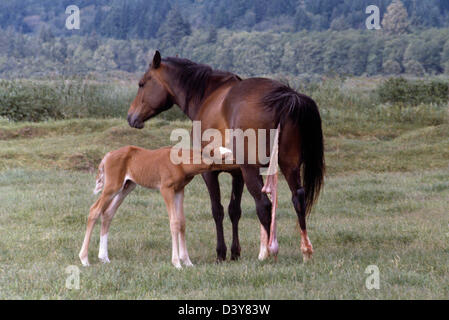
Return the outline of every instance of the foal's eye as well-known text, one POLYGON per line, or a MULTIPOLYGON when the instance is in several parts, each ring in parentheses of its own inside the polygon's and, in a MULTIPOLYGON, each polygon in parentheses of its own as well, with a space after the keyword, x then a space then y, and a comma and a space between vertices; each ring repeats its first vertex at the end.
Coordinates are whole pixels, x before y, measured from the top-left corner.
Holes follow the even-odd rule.
POLYGON ((139 86, 140 88, 144 87, 144 84, 146 84, 142 81, 139 82, 139 86))

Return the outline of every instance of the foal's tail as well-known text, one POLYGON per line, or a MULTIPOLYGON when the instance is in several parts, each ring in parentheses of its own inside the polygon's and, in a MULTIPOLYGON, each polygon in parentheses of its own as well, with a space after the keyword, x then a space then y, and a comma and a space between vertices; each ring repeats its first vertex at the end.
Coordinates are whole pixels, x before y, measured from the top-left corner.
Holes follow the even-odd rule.
POLYGON ((104 185, 104 161, 106 157, 101 161, 101 162, 98 168, 98 172, 96 178, 96 185, 94 190, 93 191, 94 194, 98 194, 103 189, 104 185))
POLYGON ((276 125, 280 123, 282 133, 282 128, 287 121, 292 121, 298 128, 300 136, 301 147, 300 154, 300 159, 302 182, 305 192, 306 208, 306 214, 310 213, 312 207, 320 192, 323 182, 325 170, 324 149, 323 137, 320 114, 317 106, 313 99, 305 95, 296 92, 288 86, 282 85, 273 90, 265 96, 264 102, 267 107, 275 112, 276 125))

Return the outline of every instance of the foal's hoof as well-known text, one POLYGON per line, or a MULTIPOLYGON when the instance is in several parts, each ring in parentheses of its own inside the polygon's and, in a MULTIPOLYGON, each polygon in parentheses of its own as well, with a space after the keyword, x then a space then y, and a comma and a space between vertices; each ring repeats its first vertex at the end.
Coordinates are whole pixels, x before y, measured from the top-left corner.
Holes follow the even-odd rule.
POLYGON ((80 257, 81 264, 85 267, 91 266, 90 265, 87 258, 82 258, 80 257))
POLYGON ((181 261, 184 266, 188 267, 192 267, 194 266, 190 259, 187 257, 183 258, 182 257, 181 261))
POLYGON ((99 257, 99 260, 104 264, 110 263, 110 261, 108 257, 99 257))
POLYGON ((179 270, 182 269, 181 262, 180 260, 172 260, 172 263, 175 268, 179 270))

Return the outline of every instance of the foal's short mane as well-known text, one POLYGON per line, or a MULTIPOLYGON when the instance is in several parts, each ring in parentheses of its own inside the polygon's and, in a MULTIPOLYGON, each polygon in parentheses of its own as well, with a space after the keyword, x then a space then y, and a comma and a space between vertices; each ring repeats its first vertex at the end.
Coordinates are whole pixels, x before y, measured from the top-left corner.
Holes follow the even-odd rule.
POLYGON ((224 71, 212 69, 210 66, 193 62, 187 59, 171 57, 163 58, 163 61, 175 66, 178 73, 178 82, 180 86, 186 94, 186 107, 191 101, 200 102, 204 96, 212 77, 221 78, 225 81, 231 78, 242 80, 236 74, 224 71))

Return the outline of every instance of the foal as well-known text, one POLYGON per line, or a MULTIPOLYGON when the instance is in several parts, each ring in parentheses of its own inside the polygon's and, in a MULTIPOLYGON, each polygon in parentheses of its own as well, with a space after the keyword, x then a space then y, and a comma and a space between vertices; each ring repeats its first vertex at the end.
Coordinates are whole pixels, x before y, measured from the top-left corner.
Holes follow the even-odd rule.
MULTIPOLYGON (((83 265, 88 267, 88 248, 93 228, 97 219, 101 214, 101 225, 99 259, 105 263, 109 262, 107 246, 108 232, 112 218, 126 196, 135 188, 137 184, 150 189, 159 189, 165 201, 169 217, 172 240, 172 263, 177 268, 181 268, 181 261, 187 266, 193 266, 189 258, 185 241, 185 219, 183 208, 184 188, 193 178, 197 174, 213 170, 216 166, 213 158, 209 159, 212 164, 201 163, 192 165, 193 153, 190 149, 190 164, 175 164, 171 161, 170 154, 173 148, 167 147, 155 150, 149 150, 133 146, 127 146, 107 153, 100 163, 94 193, 98 193, 103 189, 101 196, 90 209, 84 241, 79 256, 83 265)), ((224 157, 232 151, 219 147, 219 154, 224 157)))

